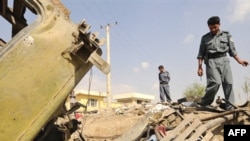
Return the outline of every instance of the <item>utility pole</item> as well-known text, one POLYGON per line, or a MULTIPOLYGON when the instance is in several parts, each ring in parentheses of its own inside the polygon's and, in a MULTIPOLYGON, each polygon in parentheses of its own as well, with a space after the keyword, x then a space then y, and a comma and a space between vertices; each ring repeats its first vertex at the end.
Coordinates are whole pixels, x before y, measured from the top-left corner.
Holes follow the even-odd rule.
MULTIPOLYGON (((106 47, 107 53, 107 63, 111 65, 110 58, 110 26, 112 25, 108 24, 105 26, 106 32, 106 45, 107 49, 106 47)), ((107 107, 111 107, 112 94, 111 93, 111 70, 107 75, 107 92, 108 102, 107 107)), ((115 26, 117 23, 118 22, 115 22, 115 26)), ((102 26, 101 27, 102 29, 102 26)))

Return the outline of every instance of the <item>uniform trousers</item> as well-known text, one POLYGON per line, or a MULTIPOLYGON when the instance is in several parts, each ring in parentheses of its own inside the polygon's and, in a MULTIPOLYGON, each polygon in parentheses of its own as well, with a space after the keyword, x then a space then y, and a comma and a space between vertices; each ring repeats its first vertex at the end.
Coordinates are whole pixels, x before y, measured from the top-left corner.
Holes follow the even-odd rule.
POLYGON ((166 102, 164 101, 171 102, 172 100, 170 96, 170 92, 169 85, 167 84, 160 84, 160 98, 161 102, 166 102))
POLYGON ((212 104, 217 93, 219 89, 221 84, 223 89, 225 99, 227 100, 234 101, 233 82, 232 73, 229 59, 226 57, 222 57, 218 58, 208 59, 206 62, 206 68, 207 84, 205 92, 205 94, 201 100, 201 105, 208 105, 212 104))

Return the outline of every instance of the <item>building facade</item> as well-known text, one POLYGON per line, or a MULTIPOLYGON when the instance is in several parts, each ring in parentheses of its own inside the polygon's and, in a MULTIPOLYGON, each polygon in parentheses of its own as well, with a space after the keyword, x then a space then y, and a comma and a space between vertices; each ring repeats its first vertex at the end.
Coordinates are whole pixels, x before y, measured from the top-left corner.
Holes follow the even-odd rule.
MULTIPOLYGON (((103 100, 107 97, 106 93, 101 92, 93 91, 88 92, 87 90, 78 90, 74 92, 75 100, 75 102, 78 102, 86 106, 87 106, 87 110, 88 112, 93 111, 95 111, 102 108, 106 108, 107 107, 107 103, 103 100)), ((73 101, 72 98, 69 97, 66 103, 67 110, 68 109, 70 108, 70 103, 73 101)), ((83 107, 80 108, 76 111, 79 112, 83 113, 85 110, 85 108, 81 108, 83 107)))
POLYGON ((119 94, 113 95, 113 99, 114 99, 118 102, 123 104, 124 105, 130 106, 133 105, 146 103, 150 103, 154 100, 154 96, 152 95, 139 93, 133 92, 129 93, 119 94))

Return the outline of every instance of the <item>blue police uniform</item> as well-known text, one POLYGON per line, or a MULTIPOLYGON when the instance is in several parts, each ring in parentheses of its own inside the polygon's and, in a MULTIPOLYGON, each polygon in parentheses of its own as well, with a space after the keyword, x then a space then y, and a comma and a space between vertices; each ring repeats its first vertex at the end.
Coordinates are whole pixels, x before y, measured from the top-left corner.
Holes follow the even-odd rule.
POLYGON ((227 53, 232 57, 236 56, 237 54, 232 38, 229 32, 224 31, 220 31, 219 33, 215 35, 211 33, 210 32, 204 35, 201 40, 199 52, 197 58, 198 59, 204 59, 204 61, 206 65, 206 70, 207 84, 205 93, 204 97, 202 97, 200 105, 208 105, 212 104, 216 94, 218 91, 221 84, 223 89, 224 95, 226 100, 233 99, 234 95, 233 88, 233 82, 232 73, 230 65, 229 58, 227 57, 227 53))
POLYGON ((169 87, 170 75, 168 71, 163 71, 165 72, 160 72, 159 75, 159 79, 160 85, 159 83, 160 89, 160 98, 161 102, 165 102, 165 101, 169 102, 173 101, 172 100, 170 96, 170 89, 169 87))

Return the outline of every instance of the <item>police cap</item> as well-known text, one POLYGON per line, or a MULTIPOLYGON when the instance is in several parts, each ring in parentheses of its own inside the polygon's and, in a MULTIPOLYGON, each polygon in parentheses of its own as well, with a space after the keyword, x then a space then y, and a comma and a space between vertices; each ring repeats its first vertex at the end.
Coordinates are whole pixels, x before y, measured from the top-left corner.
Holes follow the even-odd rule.
POLYGON ((217 16, 213 16, 209 18, 207 22, 208 25, 220 24, 220 18, 217 16))
POLYGON ((164 69, 164 67, 165 66, 161 65, 157 68, 160 69, 164 69))

